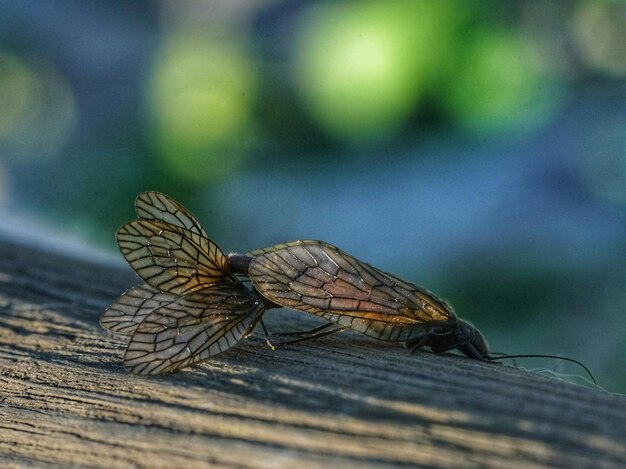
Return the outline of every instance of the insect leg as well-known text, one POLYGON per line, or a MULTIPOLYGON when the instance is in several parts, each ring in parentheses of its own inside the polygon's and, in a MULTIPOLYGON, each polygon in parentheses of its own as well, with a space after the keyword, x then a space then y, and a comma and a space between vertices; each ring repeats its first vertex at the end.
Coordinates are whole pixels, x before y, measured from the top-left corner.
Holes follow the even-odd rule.
POLYGON ((483 355, 479 353, 472 343, 467 343, 466 342, 464 351, 469 351, 469 354, 470 358, 473 358, 484 361, 488 361, 483 355))
MULTIPOLYGON (((336 333, 340 332, 347 329, 347 327, 331 323, 326 324, 310 331, 301 332, 302 336, 295 339, 289 340, 275 344, 279 347, 309 340, 324 337, 336 333), (312 331, 316 331, 312 333, 312 331)), ((292 335, 296 335, 298 333, 291 333, 292 335)))
POLYGON ((267 328, 264 323, 262 318, 258 320, 260 324, 262 329, 265 336, 266 342, 272 351, 276 351, 278 347, 273 342, 270 334, 267 328))
POLYGON ((279 337, 286 336, 297 336, 310 335, 315 334, 331 326, 336 326, 336 324, 329 322, 315 328, 305 331, 297 331, 282 333, 280 333, 274 334, 279 337))
POLYGON ((451 344, 441 348, 437 348, 435 352, 439 354, 447 352, 451 350, 458 349, 464 353, 467 357, 483 361, 490 361, 479 353, 476 349, 471 343, 465 342, 459 342, 457 343, 451 344))
POLYGON ((428 344, 432 338, 432 334, 429 332, 424 332, 410 339, 405 342, 406 347, 409 348, 410 352, 412 353, 422 348, 428 344))

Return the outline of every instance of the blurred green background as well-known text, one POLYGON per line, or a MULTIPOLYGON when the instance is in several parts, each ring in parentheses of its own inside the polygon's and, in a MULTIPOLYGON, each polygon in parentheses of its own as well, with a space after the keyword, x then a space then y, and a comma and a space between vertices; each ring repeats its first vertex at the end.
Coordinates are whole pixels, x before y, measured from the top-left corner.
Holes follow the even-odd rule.
MULTIPOLYGON (((372 264, 435 291, 484 332, 497 352, 559 354, 584 361, 607 390, 626 392, 626 9, 621 1, 289 1, 23 1, 2 0, 0 12, 0 235, 88 256, 117 255, 113 232, 133 216, 133 199, 141 190, 160 190, 182 202, 198 215, 213 238, 226 251, 242 251, 296 239, 323 239, 372 264)), ((558 373, 584 374, 562 362, 525 361, 525 367, 546 367, 558 373)))

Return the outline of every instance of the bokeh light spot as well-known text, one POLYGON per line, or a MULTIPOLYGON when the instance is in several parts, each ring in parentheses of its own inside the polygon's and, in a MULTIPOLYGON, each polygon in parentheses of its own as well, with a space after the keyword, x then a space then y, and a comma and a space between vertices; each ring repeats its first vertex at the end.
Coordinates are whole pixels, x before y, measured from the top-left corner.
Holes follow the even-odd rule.
POLYGON ((454 9, 456 2, 423 2, 403 1, 391 2, 370 1, 366 2, 341 2, 316 4, 304 12, 296 45, 295 79, 298 90, 309 113, 319 126, 331 135, 342 140, 361 140, 391 134, 401 126, 415 109, 426 89, 428 80, 437 73, 439 65, 446 57, 442 52, 448 44, 451 29, 448 23, 457 15, 454 9))
POLYGON ((256 79, 252 65, 241 44, 233 42, 216 42, 207 38, 195 36, 175 36, 168 38, 157 58, 153 76, 150 83, 148 97, 152 113, 154 136, 163 163, 167 170, 184 179, 199 181, 218 179, 230 173, 244 160, 253 136, 252 107, 256 92, 256 79))
POLYGON ((548 119, 555 112, 561 96, 561 91, 543 70, 533 55, 530 46, 512 33, 485 28, 467 39, 462 59, 456 69, 451 71, 448 80, 448 87, 442 88, 441 99, 448 111, 461 126, 471 131, 480 133, 513 130, 523 132, 537 127, 548 119))
POLYGON ((4 54, 0 55, 0 103, 2 110, 0 114, 0 138, 4 141, 8 140, 15 133, 21 122, 25 119, 29 109, 34 101, 37 84, 37 80, 34 74, 20 61, 14 57, 4 54))
POLYGON ((626 76, 626 6, 623 2, 615 1, 597 1, 593 2, 580 2, 572 21, 572 27, 575 43, 584 61, 593 68, 597 69, 609 75, 620 77, 626 76))
POLYGON ((5 167, 3 165, 0 161, 0 210, 2 210, 7 203, 8 196, 9 192, 9 179, 8 174, 5 167))
POLYGON ((36 67, 15 56, 0 50, 0 149, 10 156, 21 159, 32 158, 38 159, 56 153, 71 135, 75 122, 75 104, 72 91, 66 80, 48 63, 36 67))
POLYGON ((599 125, 587 130, 582 139, 577 161, 580 176, 592 193, 602 198, 626 206, 626 118, 621 117, 603 122, 599 125))

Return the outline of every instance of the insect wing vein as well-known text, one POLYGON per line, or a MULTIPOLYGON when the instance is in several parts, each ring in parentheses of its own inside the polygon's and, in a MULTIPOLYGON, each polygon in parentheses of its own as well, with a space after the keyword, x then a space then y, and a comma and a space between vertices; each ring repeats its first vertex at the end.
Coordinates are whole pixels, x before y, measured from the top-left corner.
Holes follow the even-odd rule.
POLYGON ((235 278, 230 272, 227 257, 207 238, 189 230, 156 220, 137 220, 122 226, 117 233, 117 239, 120 250, 133 269, 146 283, 162 291, 178 295, 183 295, 201 289, 219 282, 237 282, 235 278))
POLYGON ((249 253, 253 257, 249 271, 253 284, 262 295, 278 304, 318 315, 330 321, 383 340, 396 340, 409 334, 409 329, 423 325, 449 321, 451 313, 447 306, 432 293, 395 277, 357 259, 325 242, 304 240, 256 250, 249 253))
POLYGON ((253 298, 245 287, 237 285, 220 284, 179 298, 174 302, 157 309, 150 313, 139 326, 132 337, 125 354, 124 365, 131 373, 145 375, 169 373, 222 352, 237 344, 250 332, 263 311, 263 306, 253 298))
POLYGON ((142 284, 132 288, 122 295, 104 311, 100 319, 100 324, 105 328, 110 330, 115 333, 127 335, 133 334, 138 325, 144 320, 146 316, 156 309, 167 304, 174 302, 178 296, 163 292, 146 284, 142 284))
POLYGON ((135 201, 135 207, 137 215, 141 219, 162 221, 188 230, 207 239, 208 237, 201 224, 193 214, 181 204, 162 193, 154 191, 148 191, 138 195, 135 201))

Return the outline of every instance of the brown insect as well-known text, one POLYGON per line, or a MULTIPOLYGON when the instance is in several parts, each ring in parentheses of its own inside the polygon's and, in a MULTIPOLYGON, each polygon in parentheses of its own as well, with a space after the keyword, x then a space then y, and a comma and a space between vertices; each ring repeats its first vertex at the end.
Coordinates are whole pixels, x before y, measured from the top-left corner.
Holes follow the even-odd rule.
MULTIPOLYGON (((267 299, 278 305, 311 313, 326 319, 329 323, 308 333, 296 333, 302 336, 288 343, 350 329, 376 339, 395 342, 404 342, 412 351, 428 346, 435 354, 457 349, 469 357, 479 359, 489 359, 489 353, 487 344, 481 333, 472 325, 456 317, 451 307, 428 290, 393 276, 357 259, 328 243, 310 240, 301 240, 249 252, 247 272, 256 290, 267 299)), ((245 266, 246 262, 237 262, 245 266)))
POLYGON ((470 358, 485 361, 520 358, 544 358, 557 359, 577 364, 585 370, 595 386, 595 379, 586 366, 574 359, 551 355, 515 355, 491 354, 486 341, 480 331, 468 322, 457 318, 450 305, 422 287, 405 281, 359 260, 328 243, 310 240, 302 240, 253 251, 246 256, 231 256, 230 258, 238 273, 248 274, 256 290, 273 304, 311 313, 326 319, 328 323, 310 331, 287 334, 298 337, 278 344, 279 346, 323 336, 350 329, 380 340, 404 343, 412 351, 428 347, 434 354, 457 350, 470 358))
POLYGON ((208 237, 197 219, 184 207, 163 194, 156 192, 144 192, 137 197, 135 205, 139 219, 124 225, 117 231, 117 242, 123 255, 134 270, 146 282, 125 293, 104 312, 100 320, 102 326, 114 332, 131 336, 124 358, 124 366, 131 373, 145 375, 172 372, 222 352, 235 345, 251 333, 267 306, 264 299, 241 283, 232 271, 227 257, 208 237))

